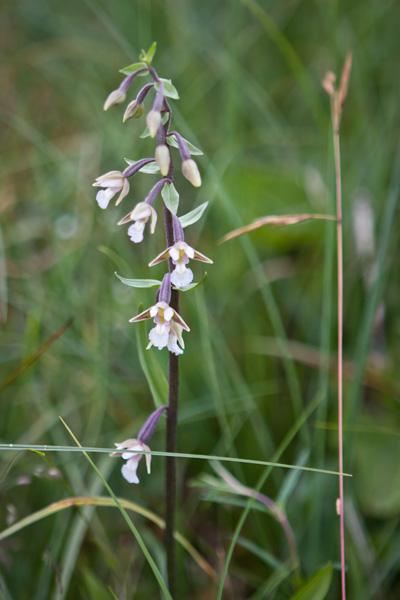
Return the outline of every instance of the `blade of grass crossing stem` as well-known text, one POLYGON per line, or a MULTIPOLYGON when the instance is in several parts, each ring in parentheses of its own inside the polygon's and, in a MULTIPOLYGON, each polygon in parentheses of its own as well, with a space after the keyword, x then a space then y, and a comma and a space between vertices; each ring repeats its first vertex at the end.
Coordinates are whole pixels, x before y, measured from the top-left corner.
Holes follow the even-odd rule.
MULTIPOLYGON (((128 527, 134 536, 154 575, 159 585, 164 597, 169 600, 173 600, 169 592, 161 573, 149 552, 140 533, 129 516, 125 509, 121 504, 101 472, 97 467, 90 457, 87 452, 83 452, 84 456, 103 483, 108 492, 113 499, 128 527)), ((77 445, 81 446, 79 441, 64 420, 60 417, 61 421, 68 432, 77 445)))

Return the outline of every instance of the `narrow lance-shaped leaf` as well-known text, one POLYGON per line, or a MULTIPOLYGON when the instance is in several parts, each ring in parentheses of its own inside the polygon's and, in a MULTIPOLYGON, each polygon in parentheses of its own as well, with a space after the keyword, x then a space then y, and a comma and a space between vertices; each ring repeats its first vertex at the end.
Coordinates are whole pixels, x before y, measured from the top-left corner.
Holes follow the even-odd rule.
MULTIPOLYGON (((179 99, 179 95, 177 90, 175 86, 173 84, 171 80, 160 78, 160 80, 164 85, 164 96, 169 97, 173 99, 179 99)), ((157 81, 155 84, 155 89, 158 90, 159 88, 159 84, 157 81)))
MULTIPOLYGON (((147 68, 147 67, 146 63, 141 61, 142 62, 136 62, 126 66, 119 70, 119 72, 126 75, 130 75, 132 73, 141 69, 147 68)), ((139 74, 140 76, 145 75, 147 74, 145 72, 139 74)))
POLYGON ((292 215, 275 215, 262 217, 250 224, 238 228, 228 233, 222 238, 221 242, 225 242, 260 228, 267 225, 274 226, 283 226, 295 224, 309 220, 328 220, 332 221, 336 220, 336 217, 332 215, 318 214, 312 214, 304 213, 306 214, 292 215))
MULTIPOLYGON (((183 140, 184 140, 191 155, 203 155, 204 153, 197 147, 186 139, 181 136, 183 140)), ((178 143, 174 135, 170 133, 167 137, 168 144, 173 147, 178 149, 179 147, 178 143)))
MULTIPOLYGON (((154 174, 158 173, 160 169, 156 162, 152 162, 145 165, 141 168, 139 172, 142 173, 150 174, 154 174)), ((136 163, 137 161, 126 158, 125 157, 125 161, 128 165, 132 165, 136 163)))
POLYGON ((179 194, 176 189, 173 183, 168 183, 164 185, 161 194, 165 205, 175 216, 178 210, 179 202, 179 194))
POLYGON ((139 56, 140 60, 141 60, 148 64, 151 64, 156 52, 157 47, 157 43, 155 40, 151 45, 147 51, 143 50, 143 48, 139 56))
POLYGON ((179 217, 182 227, 184 228, 197 222, 203 215, 208 205, 208 200, 188 213, 179 217))
POLYGON ((120 276, 116 271, 115 276, 125 285, 132 287, 139 288, 146 288, 157 287, 161 285, 161 281, 153 279, 133 279, 127 278, 120 276))

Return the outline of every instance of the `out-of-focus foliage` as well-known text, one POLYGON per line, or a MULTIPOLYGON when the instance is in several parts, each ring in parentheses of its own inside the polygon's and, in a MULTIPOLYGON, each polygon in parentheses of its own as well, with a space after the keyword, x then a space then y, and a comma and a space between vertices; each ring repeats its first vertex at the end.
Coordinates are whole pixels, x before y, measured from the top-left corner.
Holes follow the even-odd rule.
MULTIPOLYGON (((107 447, 135 434, 154 405, 137 349, 134 326, 127 323, 140 304, 150 305, 155 290, 127 288, 114 277, 114 270, 128 278, 149 277, 147 262, 164 248, 162 227, 146 246, 134 247, 115 222, 134 202, 142 199, 154 176, 138 175, 122 209, 98 210, 91 183, 99 173, 124 167, 123 157, 136 160, 152 147, 149 139, 138 140, 144 120, 122 123, 122 108, 102 111, 105 96, 120 83, 119 68, 138 60, 140 49, 158 41, 155 63, 161 76, 171 78, 179 91, 175 118, 184 135, 205 152, 198 160, 205 182, 199 192, 179 180, 181 214, 209 200, 206 216, 185 231, 195 246, 201 229, 201 251, 215 260, 203 285, 182 296, 182 315, 191 324, 183 365, 178 448, 183 452, 271 459, 312 401, 316 408, 279 457, 284 462, 336 469, 335 338, 335 224, 316 220, 285 228, 265 228, 220 246, 217 241, 229 231, 269 214, 333 213, 333 182, 328 100, 319 83, 327 69, 339 71, 348 48, 353 50, 353 71, 342 123, 345 249, 346 469, 355 475, 346 482, 349 598, 399 598, 399 385, 395 366, 399 351, 397 218, 399 119, 398 97, 399 11, 396 1, 204 0, 69 0, 4 0, 0 7, 1 184, 0 293, 1 307, 0 385, 72 316, 73 324, 24 372, 2 389, 0 432, 2 442, 71 444, 57 416, 62 415, 84 445, 107 447)), ((157 597, 157 584, 125 523, 115 509, 86 507, 64 511, 23 530, 0 544, 0 590, 3 598, 97 598, 144 599, 157 597)), ((270 515, 251 509, 238 539, 225 585, 226 598, 290 598, 307 581, 315 581, 330 561, 334 566, 328 598, 338 598, 338 525, 335 513, 336 477, 273 469, 261 490, 284 505, 300 550, 302 584, 283 569, 288 552, 280 529, 270 515)), ((105 493, 99 480, 80 454, 1 454, 1 528, 64 497, 105 493)), ((184 459, 179 462, 179 529, 221 574, 226 551, 246 501, 207 489, 208 462, 184 459)), ((95 459, 117 494, 163 515, 163 458, 154 458, 151 478, 143 476, 141 486, 130 486, 120 477, 120 464, 106 457, 95 459)), ((216 586, 185 553, 180 553, 180 598, 215 598, 216 586)), ((135 521, 158 564, 163 568, 162 539, 159 529, 137 516, 135 521)), ((254 487, 264 468, 244 465, 231 469, 244 484, 254 487)), ((152 349, 151 373, 166 367, 166 356, 152 349)), ((151 448, 163 450, 163 431, 158 431, 151 448)), ((159 278, 163 267, 156 267, 150 277, 159 278)))

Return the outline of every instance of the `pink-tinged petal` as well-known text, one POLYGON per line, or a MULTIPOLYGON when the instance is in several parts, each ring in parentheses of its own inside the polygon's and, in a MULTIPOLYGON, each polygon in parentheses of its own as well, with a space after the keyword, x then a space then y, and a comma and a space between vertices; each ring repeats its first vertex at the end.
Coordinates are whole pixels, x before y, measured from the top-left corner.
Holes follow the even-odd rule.
POLYGON ((129 322, 137 322, 145 320, 151 318, 150 311, 151 309, 147 308, 149 309, 147 309, 135 316, 130 319, 129 322))
POLYGON ((165 309, 164 314, 164 319, 167 321, 171 321, 172 317, 173 319, 174 313, 175 312, 171 307, 167 306, 169 307, 165 309))
POLYGON ((160 263, 168 258, 169 250, 168 248, 162 252, 151 261, 148 265, 150 267, 154 266, 160 263))
POLYGON ((150 315, 153 319, 158 313, 158 307, 157 305, 153 305, 150 309, 150 315))
POLYGON ((128 195, 130 187, 129 182, 130 181, 126 178, 124 178, 122 189, 119 196, 116 201, 116 206, 118 206, 124 198, 128 195))
POLYGON ((140 456, 131 459, 126 462, 121 468, 121 472, 123 476, 129 483, 138 484, 139 480, 137 474, 138 463, 140 459, 140 456))
POLYGON ((213 264, 213 260, 209 258, 200 252, 196 250, 194 252, 194 259, 201 262, 211 264, 213 264))
POLYGON ((177 261, 179 258, 179 251, 176 247, 176 245, 175 245, 169 248, 169 254, 171 258, 173 261, 177 261))
POLYGON ((174 310, 174 315, 173 320, 181 326, 185 331, 190 332, 190 328, 189 327, 179 314, 175 311, 174 310))
POLYGON ((183 248, 182 248, 189 259, 193 259, 195 254, 195 250, 185 242, 182 242, 183 248))

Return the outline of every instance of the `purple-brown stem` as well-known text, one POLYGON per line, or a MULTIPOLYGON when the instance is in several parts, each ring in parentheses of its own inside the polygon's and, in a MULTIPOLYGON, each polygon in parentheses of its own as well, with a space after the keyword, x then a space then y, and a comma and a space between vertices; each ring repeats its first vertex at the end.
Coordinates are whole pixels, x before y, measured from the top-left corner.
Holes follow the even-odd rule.
MULTIPOLYGON (((176 458, 172 456, 166 456, 166 468, 165 491, 166 496, 165 529, 165 545, 167 561, 167 572, 169 591, 173 597, 175 593, 176 567, 176 558, 174 534, 175 526, 176 494, 176 458)), ((169 354, 169 383, 167 416, 166 437, 166 452, 176 453, 178 403, 179 395, 179 358, 171 352, 169 354)), ((174 244, 173 223, 172 213, 164 206, 164 213, 167 245, 170 246, 174 244)), ((177 290, 172 290, 170 306, 179 313, 179 296, 177 290)), ((171 271, 171 263, 169 267, 171 271)))

